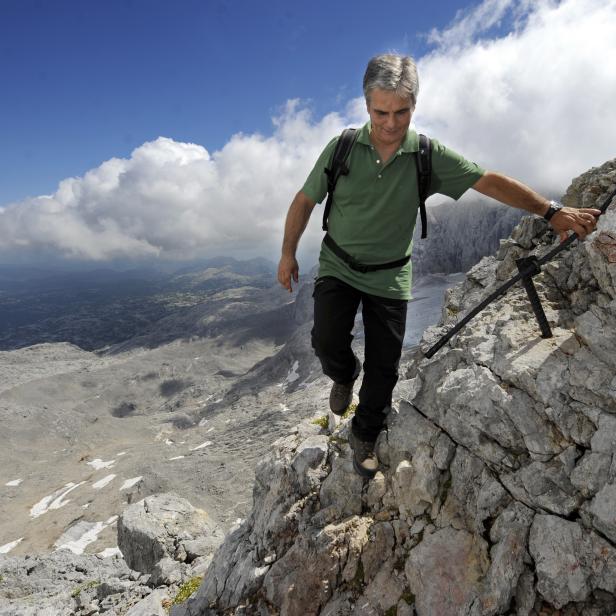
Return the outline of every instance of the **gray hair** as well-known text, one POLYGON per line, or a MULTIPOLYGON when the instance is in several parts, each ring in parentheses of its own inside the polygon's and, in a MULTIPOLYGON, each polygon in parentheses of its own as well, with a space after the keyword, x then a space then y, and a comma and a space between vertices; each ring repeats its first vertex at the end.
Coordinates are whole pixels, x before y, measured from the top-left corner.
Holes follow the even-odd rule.
POLYGON ((418 77, 415 62, 411 57, 394 54, 383 54, 372 58, 369 62, 363 80, 363 89, 366 100, 369 104, 370 92, 376 88, 394 92, 403 99, 410 98, 414 107, 416 103, 419 87, 418 77))

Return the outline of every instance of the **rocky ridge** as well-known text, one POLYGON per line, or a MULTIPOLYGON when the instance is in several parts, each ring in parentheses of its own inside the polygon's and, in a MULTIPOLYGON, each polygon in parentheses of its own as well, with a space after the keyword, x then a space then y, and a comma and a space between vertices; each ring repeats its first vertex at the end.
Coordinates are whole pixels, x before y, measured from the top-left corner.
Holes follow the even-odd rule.
MULTIPOLYGON (((428 615, 558 614, 595 616, 616 612, 616 413, 616 206, 612 204, 591 237, 559 255, 535 280, 555 336, 542 340, 523 289, 516 287, 493 304, 463 330, 451 344, 428 361, 418 352, 408 358, 398 389, 400 400, 377 444, 383 470, 365 484, 352 470, 348 442, 348 420, 331 431, 306 422, 276 443, 271 456, 257 467, 253 511, 243 524, 225 538, 194 598, 170 611, 173 616, 217 614, 428 615)), ((484 258, 447 297, 441 325, 427 330, 421 345, 425 351, 453 322, 515 272, 515 259, 536 252, 542 254, 558 241, 540 218, 525 218, 494 257, 484 258)), ((594 207, 616 186, 616 160, 576 178, 563 199, 567 205, 594 207)))

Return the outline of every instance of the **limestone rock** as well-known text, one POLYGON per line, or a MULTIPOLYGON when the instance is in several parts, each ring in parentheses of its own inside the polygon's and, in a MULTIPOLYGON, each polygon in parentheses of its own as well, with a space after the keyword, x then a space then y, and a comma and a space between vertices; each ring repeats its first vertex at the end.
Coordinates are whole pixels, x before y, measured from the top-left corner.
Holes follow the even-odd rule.
POLYGON ((148 596, 137 603, 126 612, 125 616, 167 616, 167 612, 162 602, 170 599, 168 592, 164 589, 157 589, 148 596))
POLYGON ((222 536, 205 512, 196 509, 187 501, 173 493, 149 496, 124 510, 118 522, 118 544, 130 568, 146 573, 151 573, 158 562, 166 556, 173 556, 183 538, 189 540, 193 537, 204 536, 218 537, 222 542, 222 536))
POLYGON ((179 583, 183 577, 180 563, 168 557, 164 557, 155 564, 152 570, 150 581, 150 584, 154 586, 170 586, 179 583))
POLYGON ((450 528, 444 528, 427 537, 411 551, 406 562, 405 570, 411 590, 416 599, 416 609, 418 616, 428 616, 439 613, 443 616, 462 614, 467 611, 479 592, 479 582, 488 569, 487 547, 484 540, 466 531, 460 531, 450 528))
POLYGON ((74 614, 78 608, 85 612, 87 606, 96 605, 97 600, 115 592, 121 593, 126 591, 138 593, 139 583, 129 581, 130 571, 123 559, 116 557, 102 559, 94 555, 78 555, 66 550, 60 550, 47 555, 32 557, 14 557, 0 556, 0 615, 5 616, 38 616, 42 614, 65 616, 74 614))

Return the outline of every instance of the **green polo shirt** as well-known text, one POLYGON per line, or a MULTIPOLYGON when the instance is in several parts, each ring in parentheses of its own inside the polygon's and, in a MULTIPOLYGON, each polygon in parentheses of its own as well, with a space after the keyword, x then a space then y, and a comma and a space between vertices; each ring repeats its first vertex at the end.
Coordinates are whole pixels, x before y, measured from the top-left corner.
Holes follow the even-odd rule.
MULTIPOLYGON (((329 233, 339 246, 361 263, 372 264, 391 262, 411 254, 413 233, 419 205, 417 174, 414 153, 418 151, 419 139, 416 132, 409 130, 399 150, 384 165, 370 140, 370 122, 360 129, 348 161, 350 174, 340 177, 337 183, 328 220, 329 233)), ((364 292, 383 297, 407 300, 411 298, 411 262, 401 267, 364 273, 353 271, 322 243, 319 261, 319 276, 333 276, 364 292)), ((456 200, 484 174, 483 169, 432 139, 432 176, 429 194, 440 193, 456 200)), ((324 148, 301 191, 316 203, 322 202, 327 193, 327 179, 324 169, 329 165, 338 137, 324 148)))

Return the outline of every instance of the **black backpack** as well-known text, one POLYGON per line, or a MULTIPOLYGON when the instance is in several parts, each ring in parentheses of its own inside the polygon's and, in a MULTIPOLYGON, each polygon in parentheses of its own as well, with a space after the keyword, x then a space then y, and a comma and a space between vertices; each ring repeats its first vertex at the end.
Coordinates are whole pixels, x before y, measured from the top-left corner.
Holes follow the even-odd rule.
MULTIPOLYGON (((329 167, 324 169, 328 179, 328 195, 324 211, 322 229, 328 231, 327 222, 330 211, 336 184, 341 175, 346 175, 350 172, 346 162, 357 137, 357 129, 349 128, 343 130, 335 148, 329 167)), ((427 136, 419 134, 419 150, 416 154, 415 159, 417 169, 419 200, 419 208, 422 227, 421 238, 425 238, 427 234, 427 219, 425 205, 425 201, 428 195, 431 178, 431 158, 432 152, 431 141, 427 136)))

